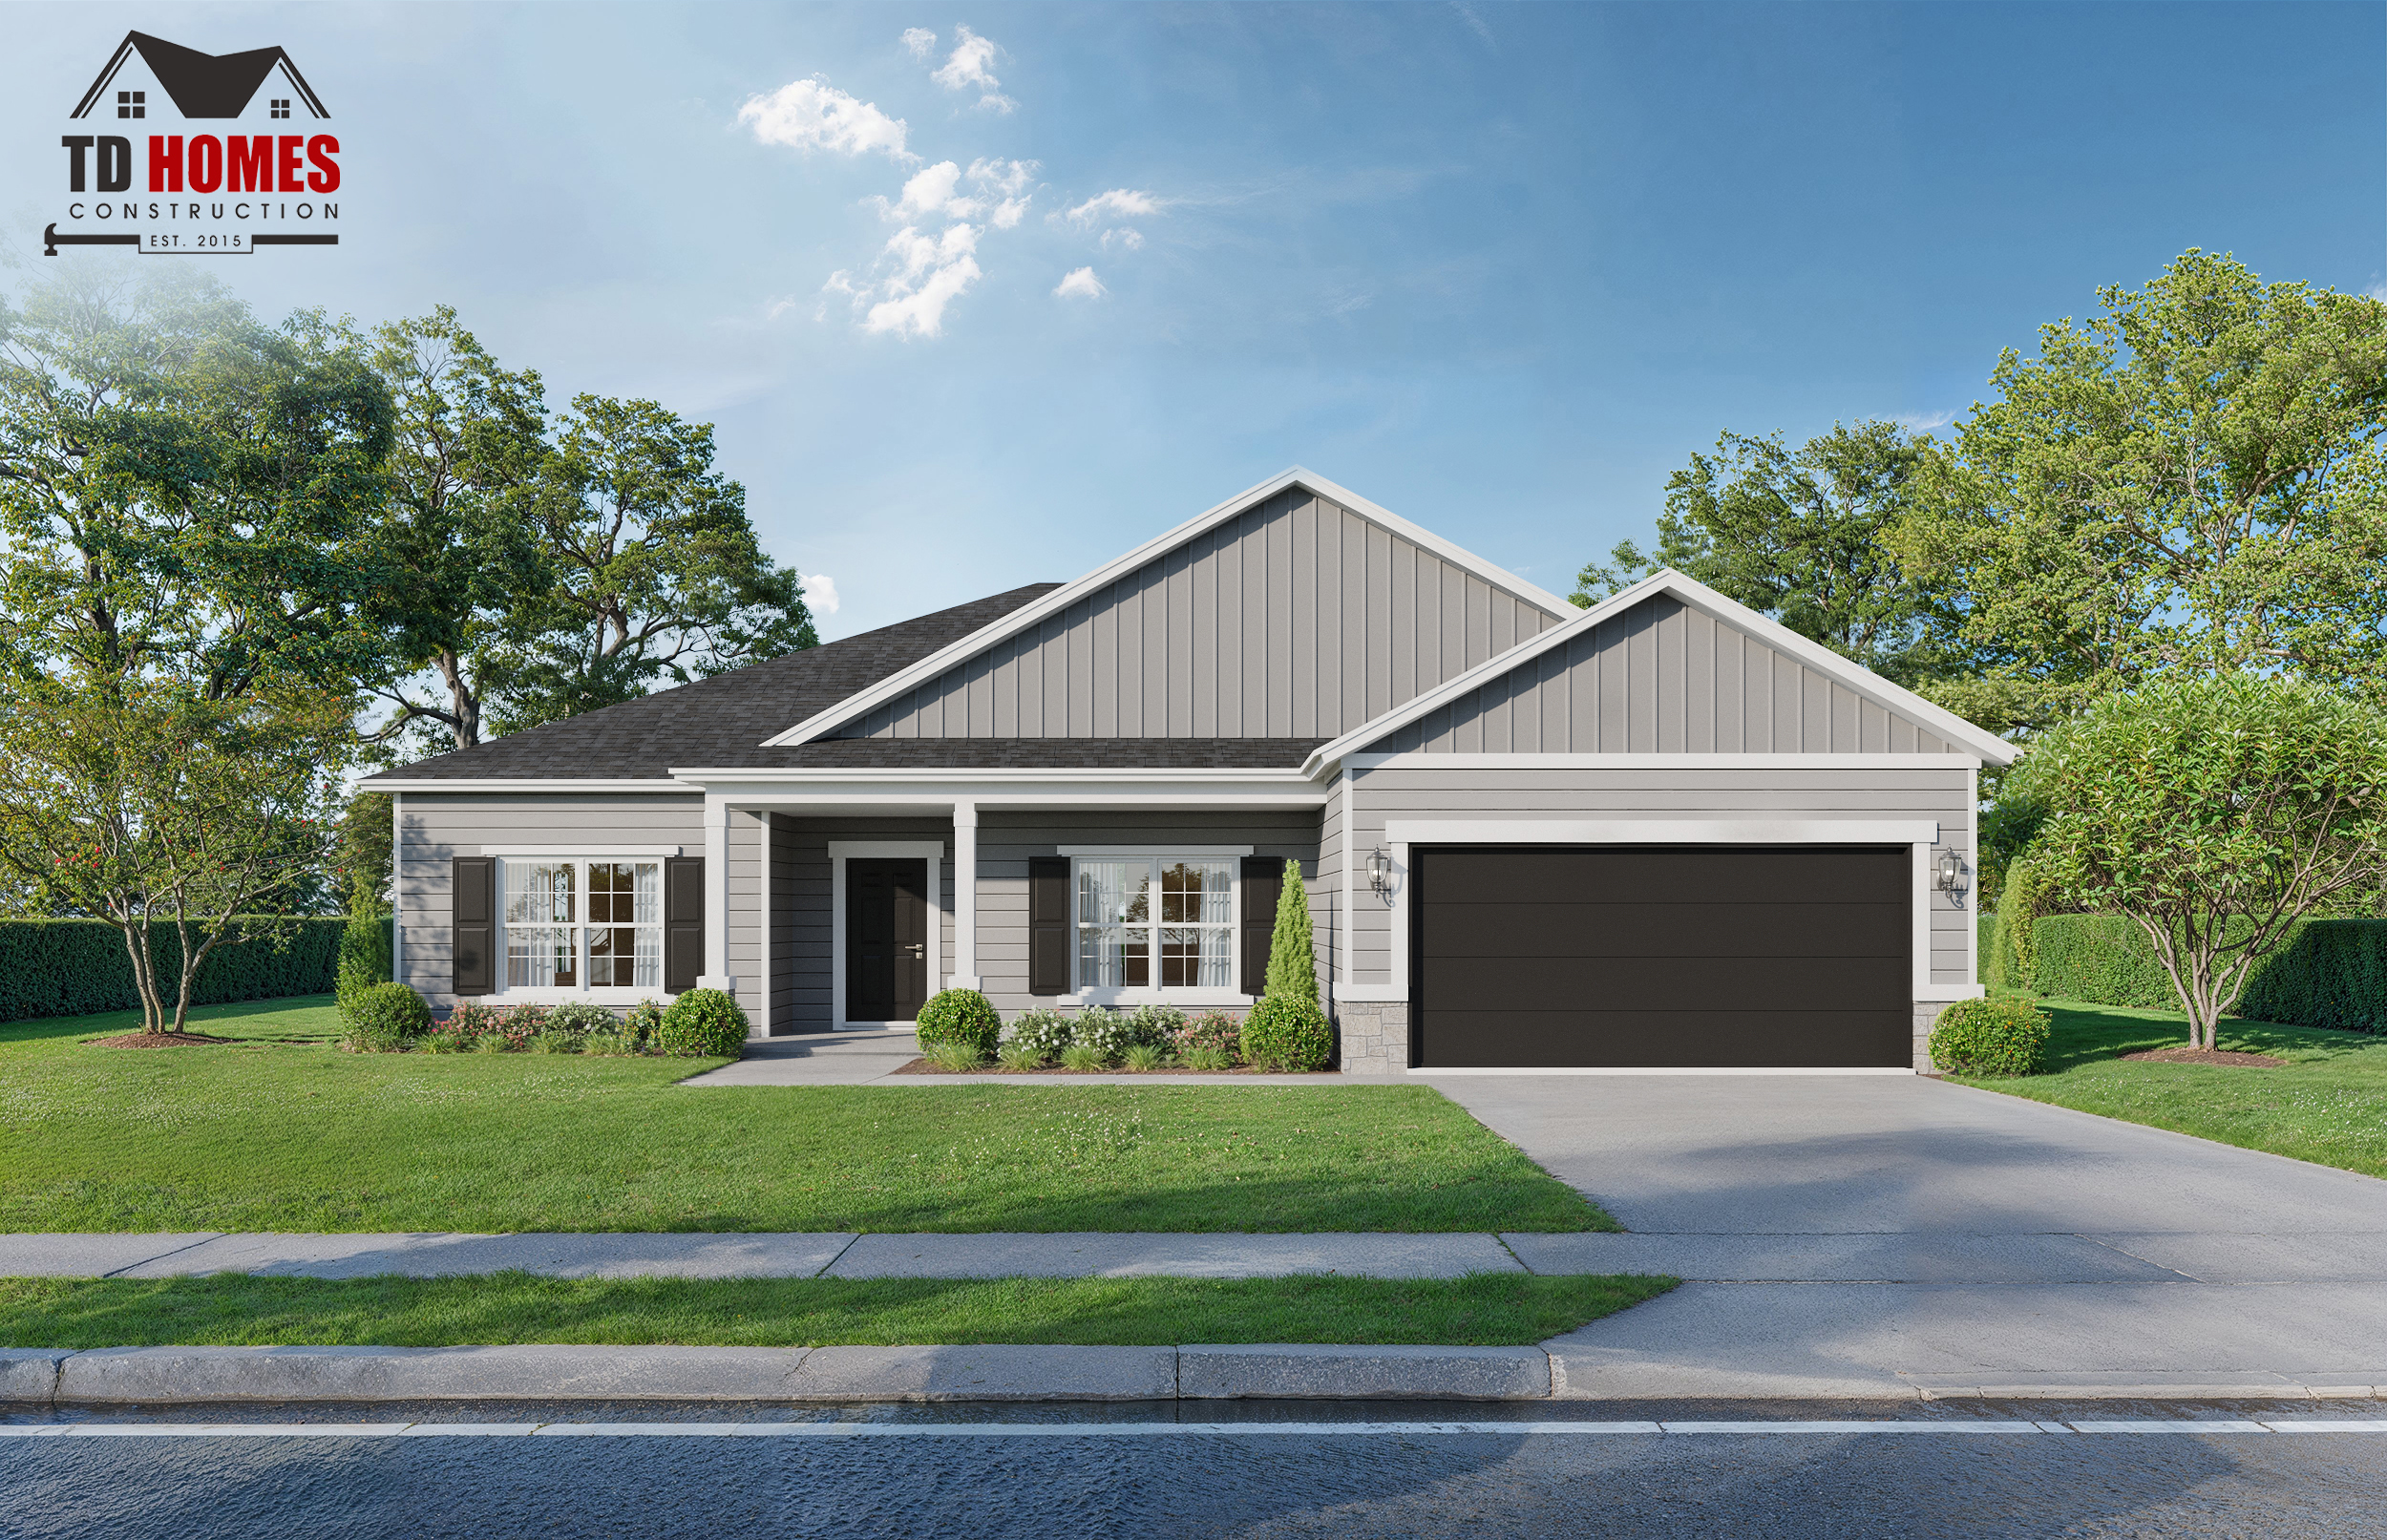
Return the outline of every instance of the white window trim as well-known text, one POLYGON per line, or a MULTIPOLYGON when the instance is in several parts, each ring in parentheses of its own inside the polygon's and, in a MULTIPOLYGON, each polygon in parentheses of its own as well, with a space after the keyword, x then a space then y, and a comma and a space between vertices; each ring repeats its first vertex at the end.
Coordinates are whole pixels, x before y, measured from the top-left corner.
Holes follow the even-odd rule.
POLYGON ((668 926, 658 921, 658 982, 652 986, 510 986, 504 982, 508 956, 505 862, 509 860, 569 861, 576 867, 574 903, 577 918, 567 927, 577 932, 576 971, 584 980, 587 976, 586 932, 592 927, 587 918, 587 864, 639 859, 657 863, 658 907, 663 903, 665 874, 659 868, 667 854, 676 854, 678 847, 509 847, 501 849, 483 846, 480 854, 498 857, 495 880, 496 913, 495 957, 496 987, 485 1000, 494 1006, 554 1005, 579 1001, 602 1005, 634 1005, 648 1000, 665 1003, 677 997, 661 982, 663 949, 667 945, 668 926))
MULTIPOLYGON (((1235 988, 1143 986, 1108 989, 1086 988, 1078 980, 1080 921, 1078 911, 1079 859, 1164 861, 1188 859, 1214 860, 1251 854, 1251 847, 1056 847, 1057 852, 1071 858, 1069 881, 1070 906, 1069 938, 1072 991, 1058 998, 1058 1003, 1084 1006, 1167 1004, 1182 1006, 1249 1005, 1254 998, 1235 988)), ((1229 968, 1232 978, 1237 965, 1242 923, 1242 882, 1239 871, 1230 879, 1229 968)), ((1162 923, 1155 916, 1147 928, 1156 935, 1162 923)))
POLYGON ((1408 889, 1412 845, 1638 844, 1844 844, 1908 845, 1911 850, 1911 982, 1915 1002, 1974 998, 1983 993, 1980 984, 1937 984, 1931 978, 1931 923, 1933 849, 1941 842, 1941 826, 1936 820, 1898 819, 1597 819, 1586 820, 1420 819, 1387 821, 1383 835, 1394 869, 1388 886, 1389 981, 1384 986, 1336 984, 1337 1000, 1408 1002, 1410 995, 1408 889))
POLYGON ((851 859, 924 859, 927 874, 926 978, 932 996, 941 982, 942 872, 946 847, 942 840, 919 841, 830 841, 828 847, 833 877, 832 996, 832 1030, 911 1030, 917 1023, 907 1021, 856 1021, 847 1019, 847 957, 848 895, 846 863, 851 859))

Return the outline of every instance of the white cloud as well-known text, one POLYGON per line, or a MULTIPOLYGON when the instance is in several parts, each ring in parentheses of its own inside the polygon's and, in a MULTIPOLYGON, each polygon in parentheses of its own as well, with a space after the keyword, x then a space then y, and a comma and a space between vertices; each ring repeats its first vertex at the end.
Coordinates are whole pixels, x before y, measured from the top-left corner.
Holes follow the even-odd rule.
MULTIPOLYGON (((905 182, 898 200, 891 202, 882 197, 872 199, 883 217, 911 222, 944 212, 956 201, 954 197, 961 173, 956 162, 946 160, 924 168, 905 182)), ((971 209, 954 209, 956 216, 965 216, 976 211, 971 209)))
POLYGON ((889 240, 870 273, 858 284, 844 269, 831 275, 822 291, 846 296, 865 331, 933 338, 941 334, 944 308, 982 276, 974 256, 980 229, 967 223, 955 223, 934 238, 909 225, 889 240))
POLYGON ((983 158, 973 161, 967 172, 973 181, 1005 197, 1014 197, 1028 185, 1039 167, 1036 161, 988 159, 983 158))
POLYGON ((937 43, 937 33, 927 29, 915 27, 906 29, 901 35, 901 42, 914 58, 927 59, 937 43))
POLYGON ((1140 249, 1144 243, 1144 238, 1139 231, 1131 227, 1123 227, 1106 230, 1100 240, 1102 249, 1109 250, 1115 244, 1126 250, 1140 249))
POLYGON ((1498 45, 1490 28, 1472 7, 1462 0, 1451 0, 1451 9, 1489 49, 1497 52, 1498 45))
POLYGON ((1000 86, 1000 79, 988 69, 1001 50, 991 40, 975 34, 966 25, 957 28, 957 43, 944 65, 932 73, 931 79, 951 92, 974 88, 992 93, 1000 86))
POLYGON ((802 578, 801 585, 808 606, 818 616, 834 615, 838 611, 841 602, 834 578, 824 574, 814 574, 802 578))
POLYGON ((815 77, 789 83, 771 95, 751 96, 738 111, 738 121, 749 126, 761 143, 785 145, 806 151, 823 149, 858 157, 876 150, 906 163, 918 159, 906 150, 907 124, 815 77))
POLYGON ((981 96, 977 107, 1006 116, 1017 109, 1018 103, 1015 98, 997 93, 989 93, 981 96))
POLYGON ((1096 299, 1104 297, 1109 291, 1096 278, 1090 265, 1070 271, 1060 282, 1052 292, 1055 297, 1075 297, 1096 299))
POLYGON ((1906 414, 1891 419, 1912 433, 1929 433, 1954 423, 1957 414, 1954 411, 1943 411, 1927 414, 1906 414))
POLYGON ((1106 191, 1079 205, 1066 210, 1062 217, 1082 229, 1113 218, 1146 217, 1160 215, 1166 206, 1164 200, 1146 191, 1121 188, 1106 191))
POLYGON ((935 216, 962 221, 983 219, 999 229, 1018 226, 1033 194, 1022 196, 1037 168, 1034 161, 977 159, 964 174, 952 160, 925 167, 907 181, 898 200, 891 201, 881 196, 867 200, 886 218, 914 223, 935 216), (962 195, 959 187, 965 175, 978 190, 975 195, 962 195))

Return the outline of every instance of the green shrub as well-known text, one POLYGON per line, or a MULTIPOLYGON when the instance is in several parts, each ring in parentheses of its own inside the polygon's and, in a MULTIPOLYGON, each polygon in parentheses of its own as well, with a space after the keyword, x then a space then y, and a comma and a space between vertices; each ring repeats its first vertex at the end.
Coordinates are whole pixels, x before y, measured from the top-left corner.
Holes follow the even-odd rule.
POLYGON ((2027 972, 2017 969, 2032 992, 2041 995, 2143 1008, 2175 1010, 2183 1008, 2175 986, 2136 922, 2121 915, 2057 915, 2039 917, 2030 928, 2035 939, 2036 967, 2027 972))
POLYGON ((1047 1056, 1033 1044, 1015 1039, 1004 1043, 999 1048, 998 1059, 1004 1068, 1016 1071, 1030 1071, 1044 1067, 1047 1062, 1047 1056))
MULTIPOLYGON (((140 1008, 122 933, 107 920, 74 918, 0 919, 0 1022, 140 1008)), ((349 920, 339 917, 307 917, 279 921, 278 933, 222 942, 203 960, 192 985, 194 1005, 332 992, 336 986, 339 946, 349 920)), ((150 926, 151 954, 162 977, 170 981, 179 975, 181 949, 173 924, 158 921, 150 926)))
POLYGON ((665 1011, 657 1042, 657 1051, 672 1056, 713 1056, 736 1058, 741 1055, 750 1023, 730 994, 715 989, 696 989, 680 994, 665 1011))
POLYGON ((982 1067, 986 1059, 974 1041, 957 1038, 940 1040, 924 1045, 926 1057, 940 1068, 955 1072, 967 1072, 982 1067))
POLYGON ((1009 1042, 1033 1051, 1039 1063, 1057 1061, 1073 1041, 1075 1024, 1070 1017, 1050 1007, 1041 1007, 1022 1014, 1012 1022, 1009 1042))
POLYGON ((948 988, 932 997, 919 1010, 915 1023, 919 1041, 923 1050, 941 1043, 967 1044, 981 1060, 994 1054, 1003 1030, 1000 1015, 980 990, 964 988, 948 988))
POLYGON ((1189 1070, 1204 1072, 1219 1072, 1235 1067, 1235 1057, 1223 1048, 1199 1044, 1183 1048, 1180 1056, 1183 1066, 1189 1070))
POLYGON ((1160 1069, 1167 1064, 1167 1053, 1160 1046, 1147 1043, 1137 1043, 1127 1048, 1122 1056, 1123 1066, 1130 1071, 1149 1072, 1160 1069))
POLYGON ((1108 1063, 1116 1061, 1128 1047, 1139 1041, 1133 1017, 1100 1007, 1090 1007, 1082 1012, 1073 1023, 1072 1044, 1091 1047, 1108 1063))
POLYGON ((1231 1066, 1239 1056, 1241 1024, 1233 1015, 1220 1011, 1210 1011, 1193 1019, 1176 1032, 1173 1045, 1179 1056, 1191 1062, 1190 1056, 1196 1050, 1211 1051, 1221 1056, 1225 1062, 1217 1067, 1231 1066))
POLYGON ((1127 1018, 1121 1052, 1135 1046, 1150 1046, 1163 1050, 1164 1054, 1174 1044, 1177 1037, 1188 1026, 1188 1017, 1182 1009, 1165 1004, 1146 1004, 1127 1018))
POLYGON ((2017 1076, 2039 1072, 2052 1028, 2048 1014, 2028 1001, 2008 998, 1955 1001, 1938 1015, 1928 1044, 1933 1065, 1945 1073, 1978 1075, 2017 1076))
POLYGON ((1288 858, 1284 867, 1265 979, 1264 996, 1303 998, 1317 1006, 1319 994, 1314 949, 1314 932, 1299 861, 1288 858))
POLYGON ((1333 1049, 1332 1026, 1315 1000, 1296 994, 1265 996, 1248 1014, 1241 1026, 1241 1050, 1246 1063, 1264 1068, 1287 1071, 1310 1071, 1325 1068, 1333 1049))
POLYGON ((390 918, 360 913, 348 919, 338 943, 334 991, 343 1003, 359 989, 392 979, 390 918))
POLYGON ((584 1051, 588 1040, 585 1034, 550 1027, 535 1035, 530 1041, 530 1051, 542 1054, 578 1054, 584 1051))
POLYGON ((2038 931, 2048 898, 2048 881, 2039 864, 2026 857, 2014 860, 2009 867, 1998 909, 1999 928, 2004 938, 2002 947, 2009 976, 2018 986, 2035 977, 2038 964, 2038 931))
POLYGON ((2292 931, 2277 950, 2256 965, 2237 1011, 2243 1017, 2302 1025, 2387 1033, 2387 919, 2324 919, 2308 921, 2292 931))
POLYGON ((654 1000, 643 1000, 624 1017, 621 1029, 628 1045, 626 1051, 634 1053, 653 1053, 658 1051, 657 1044, 665 1008, 654 1000))
POLYGON ((1109 1056, 1089 1043, 1073 1043, 1063 1050, 1060 1057, 1063 1067, 1075 1071, 1098 1071, 1109 1067, 1109 1056))
POLYGON ((546 1030, 549 1034, 559 1032, 581 1038, 596 1032, 615 1033, 620 1023, 613 1013, 593 1002, 582 1001, 569 1001, 556 1006, 548 1013, 546 1030))
POLYGON ((444 1022, 435 1023, 424 1044, 426 1052, 472 1052, 484 1038, 499 1032, 500 1013, 477 1000, 467 999, 454 1007, 444 1022))
POLYGON ((347 1044, 357 1051, 383 1052, 404 1051, 415 1039, 427 1034, 433 1023, 429 1004, 413 989, 402 983, 385 982, 366 986, 353 992, 340 1009, 347 1027, 347 1044))

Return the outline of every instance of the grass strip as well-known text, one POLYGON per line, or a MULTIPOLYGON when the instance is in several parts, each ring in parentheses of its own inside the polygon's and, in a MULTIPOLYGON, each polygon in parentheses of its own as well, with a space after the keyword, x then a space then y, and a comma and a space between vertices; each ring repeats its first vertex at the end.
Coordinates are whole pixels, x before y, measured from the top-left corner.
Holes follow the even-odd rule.
POLYGON ((1453 1280, 1391 1280, 1319 1276, 1221 1280, 1159 1277, 1063 1279, 561 1279, 510 1273, 468 1277, 333 1280, 229 1275, 168 1279, 0 1278, 0 1344, 66 1349, 149 1345, 440 1345, 525 1343, 741 1345, 1007 1343, 1163 1345, 1190 1342, 1520 1345, 1539 1341, 1666 1292, 1679 1280, 1656 1276, 1475 1275, 1453 1280))
POLYGON ((2387 1037, 2232 1019, 2223 1022, 2217 1044, 2221 1049, 2266 1054, 2288 1061, 2278 1068, 2123 1061, 2121 1054, 2187 1044, 2184 1013, 2051 1000, 2039 1002, 2053 1021, 2046 1073, 2025 1078, 1966 1078, 1963 1084, 2376 1176, 2387 1176, 2387 1037))
POLYGON ((675 1083, 719 1061, 537 1055, 349 1054, 334 1045, 340 1023, 326 998, 195 1011, 199 1030, 240 1040, 238 1044, 131 1050, 89 1041, 138 1026, 131 1013, 0 1026, 0 1232, 249 1231, 1468 1232, 1615 1230, 1616 1222, 1429 1086, 1073 1086, 911 1083, 892 1086, 687 1087, 675 1083))

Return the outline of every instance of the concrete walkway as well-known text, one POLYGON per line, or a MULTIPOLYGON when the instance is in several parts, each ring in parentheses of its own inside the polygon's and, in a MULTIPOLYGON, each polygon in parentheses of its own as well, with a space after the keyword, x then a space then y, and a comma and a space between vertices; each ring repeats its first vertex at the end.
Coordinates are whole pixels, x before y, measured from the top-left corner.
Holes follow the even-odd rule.
POLYGON ((1629 1226, 1627 1235, 1506 1236, 1522 1262, 1537 1271, 1664 1271, 1693 1281, 1667 1296, 1551 1341, 1557 1394, 1578 1396, 1859 1396, 2044 1386, 2378 1383, 2387 1380, 2387 1182, 1926 1078, 1743 1077, 1424 1077, 1629 1226))

